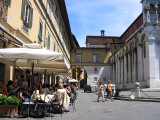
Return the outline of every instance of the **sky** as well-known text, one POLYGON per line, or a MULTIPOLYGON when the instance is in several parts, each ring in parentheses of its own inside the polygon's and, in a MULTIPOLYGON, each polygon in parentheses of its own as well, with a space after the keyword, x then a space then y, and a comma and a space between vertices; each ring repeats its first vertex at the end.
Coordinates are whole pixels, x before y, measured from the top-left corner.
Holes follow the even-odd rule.
POLYGON ((101 30, 105 30, 105 36, 121 36, 125 31, 134 21, 140 14, 142 11, 142 4, 139 2, 142 0, 65 0, 66 5, 70 24, 71 30, 77 39, 80 46, 81 47, 85 47, 86 37, 87 35, 100 36, 100 32, 101 30))

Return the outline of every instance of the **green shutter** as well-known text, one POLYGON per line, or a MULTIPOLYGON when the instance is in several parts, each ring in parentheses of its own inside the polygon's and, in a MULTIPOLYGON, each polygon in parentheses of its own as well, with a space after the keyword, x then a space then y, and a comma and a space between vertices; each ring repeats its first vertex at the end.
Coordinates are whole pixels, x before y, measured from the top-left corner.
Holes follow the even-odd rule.
POLYGON ((31 29, 32 25, 33 15, 33 8, 31 6, 30 11, 29 22, 29 26, 31 29))
POLYGON ((22 0, 22 5, 21 12, 21 16, 22 20, 24 20, 25 10, 26 0, 22 0))
POLYGON ((6 3, 9 7, 11 4, 11 0, 5 0, 6 3))

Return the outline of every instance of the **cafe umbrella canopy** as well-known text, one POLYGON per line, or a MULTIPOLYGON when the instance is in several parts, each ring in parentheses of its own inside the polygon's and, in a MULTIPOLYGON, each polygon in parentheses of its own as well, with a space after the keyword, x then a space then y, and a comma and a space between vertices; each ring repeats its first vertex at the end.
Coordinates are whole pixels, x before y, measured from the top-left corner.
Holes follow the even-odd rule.
MULTIPOLYGON (((69 68, 65 61, 62 53, 59 53, 47 50, 42 47, 38 44, 27 44, 23 46, 25 47, 23 48, 6 48, 0 49, 0 61, 4 61, 6 60, 10 62, 13 62, 15 67, 28 67, 32 68, 32 73, 34 73, 34 67, 38 68, 39 69, 50 69, 48 70, 53 71, 51 70, 53 67, 55 74, 56 72, 56 68, 58 73, 59 68, 62 71, 67 73, 69 68)), ((33 75, 32 78, 34 78, 33 75)), ((33 79, 32 80, 33 82, 33 79)))

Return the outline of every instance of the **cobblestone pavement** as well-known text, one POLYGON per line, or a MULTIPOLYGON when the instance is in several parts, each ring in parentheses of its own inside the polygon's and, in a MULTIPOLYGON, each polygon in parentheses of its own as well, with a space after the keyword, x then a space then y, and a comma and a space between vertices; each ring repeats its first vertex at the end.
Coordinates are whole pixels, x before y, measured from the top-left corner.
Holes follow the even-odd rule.
MULTIPOLYGON (((78 97, 76 101, 76 112, 73 113, 72 107, 70 107, 70 112, 66 114, 65 112, 62 116, 62 118, 60 114, 55 114, 54 117, 50 118, 51 117, 42 118, 40 119, 44 119, 51 120, 49 119, 60 120, 159 120, 160 116, 159 112, 160 108, 160 103, 150 102, 143 102, 129 101, 125 101, 117 100, 111 101, 109 98, 108 101, 104 102, 101 101, 99 102, 96 101, 97 97, 98 96, 92 93, 83 93, 83 91, 82 90, 78 90, 78 97)), ((38 119, 40 118, 15 118, 13 119, 26 120, 38 119)), ((8 118, 0 118, 0 120, 8 120, 8 118)))

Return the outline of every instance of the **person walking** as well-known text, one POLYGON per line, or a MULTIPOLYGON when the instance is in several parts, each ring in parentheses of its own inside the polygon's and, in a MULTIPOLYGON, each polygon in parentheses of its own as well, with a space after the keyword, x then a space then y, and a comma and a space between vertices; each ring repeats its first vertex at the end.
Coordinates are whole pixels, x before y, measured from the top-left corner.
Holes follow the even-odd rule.
POLYGON ((102 101, 105 102, 104 95, 104 86, 102 81, 101 80, 98 86, 98 91, 99 89, 98 94, 97 102, 98 101, 99 103, 99 98, 102 97, 102 101))
POLYGON ((109 95, 110 95, 111 100, 113 101, 112 94, 111 81, 112 80, 109 80, 107 86, 106 91, 107 93, 106 102, 109 95))

